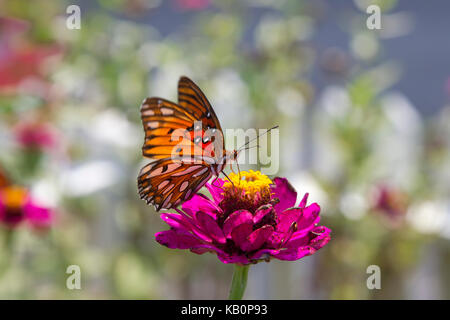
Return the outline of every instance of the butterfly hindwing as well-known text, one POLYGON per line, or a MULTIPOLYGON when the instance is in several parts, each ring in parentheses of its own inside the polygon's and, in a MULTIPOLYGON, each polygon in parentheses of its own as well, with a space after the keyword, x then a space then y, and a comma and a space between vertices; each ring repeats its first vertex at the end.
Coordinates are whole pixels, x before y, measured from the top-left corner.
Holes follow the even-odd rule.
POLYGON ((138 188, 141 199, 145 200, 149 203, 154 204, 157 210, 164 208, 168 209, 174 207, 183 202, 188 200, 208 181, 212 174, 208 165, 199 161, 192 162, 176 161, 169 158, 157 160, 148 164, 141 169, 138 180, 138 188))

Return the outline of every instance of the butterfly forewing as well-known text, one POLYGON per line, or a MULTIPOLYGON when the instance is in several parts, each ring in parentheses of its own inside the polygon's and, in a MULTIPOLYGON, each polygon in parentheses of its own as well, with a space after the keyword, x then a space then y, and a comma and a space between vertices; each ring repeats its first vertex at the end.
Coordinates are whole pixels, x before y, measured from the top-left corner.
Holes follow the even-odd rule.
POLYGON ((187 113, 179 106, 166 100, 159 98, 148 98, 143 103, 141 107, 141 117, 143 122, 145 134, 145 141, 142 150, 144 156, 157 159, 171 157, 173 152, 174 147, 181 143, 187 145, 191 145, 190 139, 189 130, 195 120, 192 116, 187 113))
POLYGON ((189 110, 197 116, 197 119, 202 121, 204 127, 208 129, 217 129, 220 131, 222 131, 219 121, 214 111, 206 97, 201 90, 193 81, 186 77, 181 77, 178 84, 178 95, 179 105, 185 109, 189 110))
POLYGON ((197 137, 196 138, 204 144, 203 149, 207 151, 208 155, 215 158, 216 162, 220 161, 225 153, 224 144, 224 140, 220 123, 209 101, 201 90, 193 81, 186 77, 181 77, 178 84, 178 97, 179 105, 186 109, 190 110, 200 117, 198 119, 203 127, 202 140, 197 137))

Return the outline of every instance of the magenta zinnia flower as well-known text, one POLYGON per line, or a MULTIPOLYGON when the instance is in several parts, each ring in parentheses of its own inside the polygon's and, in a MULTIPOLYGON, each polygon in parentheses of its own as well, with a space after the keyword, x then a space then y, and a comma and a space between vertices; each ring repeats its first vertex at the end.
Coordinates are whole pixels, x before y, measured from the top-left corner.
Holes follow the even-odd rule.
POLYGON ((27 121, 22 123, 21 123, 14 128, 14 132, 17 140, 22 147, 26 148, 40 150, 49 150, 57 146, 57 137, 56 132, 53 127, 46 123, 34 121, 27 121))
POLYGON ((33 227, 37 229, 46 229, 51 225, 53 218, 51 210, 37 204, 26 189, 16 186, 8 186, 0 189, 0 223, 11 229, 16 227, 23 222, 28 222, 33 227))
POLYGON ((406 193, 400 189, 395 187, 383 184, 375 186, 372 197, 372 207, 376 212, 380 213, 382 217, 389 227, 394 227, 392 228, 400 227, 405 218, 408 207, 408 199, 406 193))
POLYGON ((224 263, 233 263, 245 265, 263 260, 268 261, 272 258, 283 260, 296 260, 314 253, 325 245, 330 239, 330 229, 323 226, 318 226, 320 207, 315 203, 307 205, 307 193, 297 205, 297 193, 285 178, 275 178, 273 182, 266 176, 258 172, 251 171, 238 174, 230 173, 231 181, 219 179, 212 184, 206 185, 211 194, 212 199, 200 194, 195 195, 192 199, 184 203, 181 210, 177 209, 177 213, 164 213, 160 216, 172 229, 160 232, 155 235, 157 241, 161 244, 174 249, 188 249, 193 252, 199 254, 210 252, 216 253, 219 259, 224 263))

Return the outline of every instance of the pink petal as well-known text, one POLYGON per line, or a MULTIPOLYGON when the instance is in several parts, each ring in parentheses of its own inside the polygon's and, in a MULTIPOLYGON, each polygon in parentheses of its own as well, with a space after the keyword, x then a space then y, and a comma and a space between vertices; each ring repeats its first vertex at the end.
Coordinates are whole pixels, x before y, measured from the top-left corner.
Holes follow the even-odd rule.
POLYGON ((284 233, 288 232, 292 226, 295 221, 296 223, 301 216, 302 214, 302 209, 298 208, 292 208, 287 210, 286 210, 279 214, 278 217, 278 223, 276 228, 277 232, 284 233))
POLYGON ((218 248, 212 245, 208 245, 204 244, 206 245, 193 246, 195 247, 190 248, 190 251, 197 254, 203 254, 209 252, 217 252, 215 251, 219 249, 218 248))
POLYGON ((286 178, 277 177, 273 180, 276 186, 272 186, 272 190, 273 194, 272 198, 278 198, 279 202, 274 207, 278 214, 279 213, 287 209, 295 206, 297 196, 297 192, 295 190, 286 178))
POLYGON ((262 221, 264 217, 268 214, 272 212, 273 208, 271 204, 262 206, 256 211, 254 216, 253 217, 253 222, 255 225, 262 221))
POLYGON ((248 258, 243 255, 230 255, 226 253, 222 250, 213 245, 201 244, 190 249, 192 253, 201 254, 208 252, 212 252, 217 254, 217 256, 221 262, 228 264, 233 263, 246 264, 250 263, 248 259, 248 258))
POLYGON ((195 194, 191 199, 183 203, 182 208, 182 210, 191 216, 193 216, 195 212, 201 211, 209 214, 214 217, 215 217, 217 213, 221 212, 221 209, 213 202, 204 195, 200 194, 195 194))
POLYGON ((307 246, 303 247, 302 247, 291 249, 278 250, 280 251, 272 256, 280 260, 294 261, 309 255, 311 255, 317 251, 307 246))
POLYGON ((211 184, 209 183, 208 183, 205 185, 208 190, 213 198, 215 203, 221 203, 219 202, 223 200, 223 190, 221 187, 223 186, 224 182, 222 179, 216 179, 218 180, 213 180, 211 184))
POLYGON ((309 228, 320 221, 319 212, 320 214, 320 207, 317 203, 313 203, 307 207, 302 210, 302 214, 297 222, 297 230, 301 230, 309 228))
POLYGON ((274 256, 274 255, 279 253, 280 251, 280 249, 273 249, 265 248, 257 251, 248 257, 251 259, 262 259, 269 256, 274 256))
POLYGON ((207 234, 195 225, 194 221, 188 216, 182 213, 181 211, 177 210, 181 214, 169 213, 163 213, 160 215, 161 219, 165 221, 167 224, 173 228, 180 230, 180 231, 191 232, 196 236, 203 240, 211 243, 213 239, 207 234))
POLYGON ((287 242, 283 244, 283 247, 288 248, 295 248, 308 245, 309 244, 311 240, 309 236, 309 232, 297 232, 299 233, 294 233, 287 242))
POLYGON ((285 233, 281 233, 276 231, 274 231, 269 237, 266 241, 266 246, 269 248, 279 248, 283 242, 285 237, 285 233))
POLYGON ((318 250, 324 246, 329 242, 331 238, 330 236, 331 230, 328 228, 323 226, 319 226, 311 232, 317 236, 311 240, 310 244, 314 249, 318 250))
POLYGON ((294 234, 291 238, 286 244, 285 247, 290 248, 296 248, 304 246, 309 246, 316 250, 320 249, 322 247, 329 242, 331 230, 323 226, 316 227, 306 235, 300 235, 294 234))
POLYGON ((171 230, 163 231, 155 234, 155 238, 158 243, 172 249, 188 249, 199 245, 203 243, 197 238, 190 234, 179 231, 171 230))
POLYGON ((222 230, 211 216, 206 213, 199 211, 194 214, 195 219, 198 223, 200 225, 201 229, 205 231, 207 235, 208 235, 213 239, 218 242, 223 244, 226 243, 226 240, 222 230))
POLYGON ((217 255, 221 262, 225 263, 226 264, 236 263, 241 264, 249 264, 250 262, 247 257, 246 257, 242 255, 223 255, 219 254, 217 255))
POLYGON ((253 226, 253 216, 249 211, 245 210, 240 210, 234 212, 227 217, 223 225, 223 232, 226 238, 231 238, 231 234, 234 229, 239 226, 243 224, 247 224, 248 225, 253 226))
POLYGON ((299 205, 300 208, 304 208, 306 206, 308 197, 309 195, 309 193, 305 193, 305 194, 302 199, 299 205))
POLYGON ((161 213, 159 217, 171 227, 177 229, 182 229, 186 231, 190 231, 192 227, 192 223, 186 219, 187 218, 181 215, 182 214, 168 213, 161 213))
POLYGON ((254 231, 247 237, 246 241, 242 242, 240 246, 243 251, 249 252, 253 251, 262 247, 266 240, 267 240, 274 230, 272 226, 267 225, 254 231))
POLYGON ((202 254, 208 252, 210 252, 218 254, 226 255, 226 253, 222 250, 216 246, 212 244, 198 244, 200 245, 196 245, 191 248, 190 247, 191 252, 198 254, 202 254))
POLYGON ((30 201, 25 204, 23 209, 25 214, 26 218, 32 226, 39 228, 49 228, 53 220, 53 215, 51 210, 37 205, 30 201))
POLYGON ((232 240, 233 240, 236 246, 241 247, 242 244, 247 241, 247 237, 252 233, 252 225, 248 224, 240 224, 232 230, 231 235, 232 240))
POLYGON ((288 249, 263 249, 256 252, 249 258, 254 259, 259 259, 263 256, 267 255, 280 260, 294 261, 304 257, 305 256, 313 254, 316 251, 307 246, 303 247, 288 249))

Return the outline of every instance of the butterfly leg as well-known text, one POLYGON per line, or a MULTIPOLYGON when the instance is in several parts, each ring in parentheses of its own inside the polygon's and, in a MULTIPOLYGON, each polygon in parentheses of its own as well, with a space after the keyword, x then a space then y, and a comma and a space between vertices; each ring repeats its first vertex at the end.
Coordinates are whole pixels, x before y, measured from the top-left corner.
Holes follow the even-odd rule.
POLYGON ((234 184, 225 172, 222 171, 222 172, 233 186, 234 188, 234 184))
POLYGON ((240 183, 241 178, 241 174, 239 164, 236 160, 236 162, 238 169, 239 181, 240 183))
POLYGON ((217 179, 218 181, 219 176, 216 176, 216 177, 211 183, 212 186, 222 189, 224 191, 225 191, 222 187, 214 184, 214 181, 215 183, 217 179))

